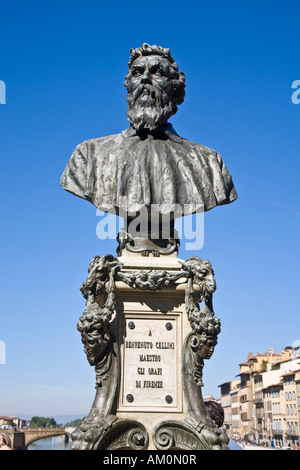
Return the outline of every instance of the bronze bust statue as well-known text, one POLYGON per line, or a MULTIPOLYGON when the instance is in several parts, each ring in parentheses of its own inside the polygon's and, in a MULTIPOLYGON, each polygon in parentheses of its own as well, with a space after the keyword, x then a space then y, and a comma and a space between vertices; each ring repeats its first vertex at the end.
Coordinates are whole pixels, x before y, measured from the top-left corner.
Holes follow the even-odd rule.
MULTIPOLYGON (((61 178, 61 184, 64 189, 92 203, 100 210, 122 216, 126 219, 125 229, 119 233, 119 254, 125 249, 147 255, 152 252, 154 256, 173 254, 178 246, 175 236, 174 223, 176 217, 210 210, 215 207, 233 202, 237 197, 231 176, 218 152, 180 137, 169 122, 169 118, 176 113, 185 96, 185 79, 167 48, 145 44, 136 49, 132 49, 125 83, 128 93, 128 105, 127 116, 130 123, 129 128, 118 134, 87 140, 76 147, 61 178), (147 224, 137 233, 132 229, 139 219, 147 224), (162 225, 169 219, 170 237, 166 236, 162 225), (157 225, 153 233, 152 223, 155 218, 157 225)), ((96 395, 89 414, 72 434, 72 449, 92 450, 121 449, 142 450, 148 448, 150 428, 135 419, 123 419, 117 410, 118 396, 122 395, 120 378, 126 371, 125 355, 122 356, 121 347, 127 335, 126 314, 133 310, 136 315, 144 301, 152 311, 158 309, 156 320, 176 307, 176 314, 182 303, 191 328, 182 344, 182 388, 186 405, 185 418, 179 421, 165 408, 169 418, 156 425, 152 432, 152 444, 158 450, 175 449, 202 450, 227 449, 227 439, 207 414, 201 392, 204 361, 212 356, 220 330, 220 320, 214 316, 212 297, 217 285, 211 263, 196 256, 190 257, 174 270, 161 269, 162 263, 140 263, 145 269, 132 270, 137 260, 126 265, 123 258, 107 255, 94 257, 89 266, 87 279, 82 283, 81 292, 86 301, 86 308, 77 325, 88 361, 96 369, 96 395), (166 289, 172 292, 166 303, 162 300, 166 289), (186 282, 185 290, 175 290, 186 282), (162 291, 156 298, 148 294, 162 291), (178 292, 173 301, 169 300, 174 292, 178 292)), ((172 396, 163 396, 163 406, 172 404, 172 396)), ((129 392, 125 398, 129 404, 133 402, 134 396, 129 392)))
POLYGON ((74 151, 61 178, 61 186, 66 190, 92 203, 100 210, 131 218, 135 218, 142 208, 146 208, 149 220, 153 210, 161 215, 172 214, 172 219, 200 211, 208 211, 216 206, 231 203, 238 197, 230 175, 219 153, 209 148, 182 138, 177 134, 168 120, 177 110, 177 106, 183 102, 185 94, 185 75, 178 71, 178 67, 170 53, 170 49, 144 44, 136 49, 132 49, 129 64, 129 70, 124 83, 128 91, 128 108, 127 115, 130 125, 126 130, 118 134, 96 138, 80 143, 74 151))

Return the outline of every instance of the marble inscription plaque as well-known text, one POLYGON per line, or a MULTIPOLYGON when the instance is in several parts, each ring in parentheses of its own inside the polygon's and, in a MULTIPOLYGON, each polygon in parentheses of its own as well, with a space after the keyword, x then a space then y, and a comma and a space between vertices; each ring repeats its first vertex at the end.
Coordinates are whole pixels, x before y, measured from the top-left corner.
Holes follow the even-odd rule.
POLYGON ((180 362, 178 363, 178 356, 180 349, 180 330, 179 319, 177 315, 149 316, 125 314, 125 335, 122 347, 122 355, 123 365, 122 370, 121 403, 120 409, 137 408, 144 410, 166 411, 167 407, 174 411, 180 404, 180 399, 178 391, 178 382, 180 370, 180 362))

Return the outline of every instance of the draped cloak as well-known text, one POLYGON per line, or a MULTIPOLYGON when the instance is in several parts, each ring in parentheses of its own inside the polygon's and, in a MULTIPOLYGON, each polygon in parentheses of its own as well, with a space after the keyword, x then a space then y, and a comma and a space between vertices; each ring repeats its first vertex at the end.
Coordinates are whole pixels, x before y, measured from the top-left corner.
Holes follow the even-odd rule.
POLYGON ((71 193, 89 201, 100 210, 120 215, 125 214, 134 216, 141 207, 152 208, 161 214, 176 212, 175 217, 203 211, 208 211, 216 206, 233 202, 237 197, 231 176, 219 153, 209 148, 182 138, 175 132, 171 124, 167 123, 156 136, 149 135, 142 139, 132 126, 118 134, 88 140, 79 144, 74 151, 65 169, 60 181, 61 186, 71 193), (174 206, 183 212, 174 211, 174 206))

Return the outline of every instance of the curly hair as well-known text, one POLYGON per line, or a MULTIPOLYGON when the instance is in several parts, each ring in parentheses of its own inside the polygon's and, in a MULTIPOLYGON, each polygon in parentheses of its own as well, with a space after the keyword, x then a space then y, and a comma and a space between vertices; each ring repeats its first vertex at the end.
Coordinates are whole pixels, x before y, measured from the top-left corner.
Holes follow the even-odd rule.
POLYGON ((132 65, 135 60, 141 56, 158 55, 169 61, 170 67, 170 71, 173 82, 173 94, 172 98, 175 105, 180 105, 184 101, 185 91, 185 77, 184 73, 178 71, 178 66, 175 61, 173 57, 171 56, 170 49, 159 46, 154 45, 152 46, 146 43, 138 48, 130 50, 130 59, 128 63, 129 67, 129 71, 125 78, 124 84, 127 88, 130 71, 132 65))
POLYGON ((224 410, 222 406, 218 403, 215 401, 210 400, 212 401, 206 401, 205 403, 204 401, 208 416, 215 422, 218 427, 222 427, 224 420, 224 410))
POLYGON ((87 332, 92 333, 90 332, 108 331, 110 318, 110 312, 104 307, 102 308, 95 302, 88 306, 84 313, 80 318, 77 324, 77 328, 79 332, 87 332))

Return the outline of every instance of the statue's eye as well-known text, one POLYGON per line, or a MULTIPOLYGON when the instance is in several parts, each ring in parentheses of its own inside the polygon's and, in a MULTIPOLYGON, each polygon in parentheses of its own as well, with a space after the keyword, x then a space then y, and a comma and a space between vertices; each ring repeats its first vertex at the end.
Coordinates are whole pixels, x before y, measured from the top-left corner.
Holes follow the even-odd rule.
POLYGON ((153 67, 151 70, 151 74, 156 76, 159 77, 164 75, 163 71, 158 67, 153 67))
POLYGON ((136 69, 132 72, 132 74, 135 78, 136 77, 140 76, 142 73, 140 70, 136 69))

